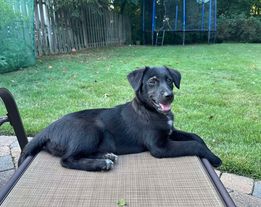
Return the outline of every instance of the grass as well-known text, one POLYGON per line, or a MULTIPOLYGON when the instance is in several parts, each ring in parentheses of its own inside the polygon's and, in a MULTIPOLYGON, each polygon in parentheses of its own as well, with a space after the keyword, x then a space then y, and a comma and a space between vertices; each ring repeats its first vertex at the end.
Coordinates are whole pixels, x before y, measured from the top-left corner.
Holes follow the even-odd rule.
MULTIPOLYGON (((217 44, 215 45, 197 45, 156 47, 130 46, 87 50, 74 55, 64 55, 40 58, 36 65, 19 71, 0 75, 0 86, 8 88, 15 95, 27 133, 32 136, 53 121, 67 113, 87 108, 110 107, 131 100, 133 96, 133 92, 127 81, 126 76, 133 69, 146 65, 167 65, 178 69, 182 74, 181 90, 175 90, 177 96, 173 106, 175 114, 175 126, 186 131, 192 131, 202 136, 213 151, 223 158, 222 170, 261 179, 261 173, 261 55, 261 44, 217 44)), ((13 134, 10 127, 4 126, 1 130, 0 134, 13 134)), ((2 105, 0 105, 0 114, 5 113, 2 105)))

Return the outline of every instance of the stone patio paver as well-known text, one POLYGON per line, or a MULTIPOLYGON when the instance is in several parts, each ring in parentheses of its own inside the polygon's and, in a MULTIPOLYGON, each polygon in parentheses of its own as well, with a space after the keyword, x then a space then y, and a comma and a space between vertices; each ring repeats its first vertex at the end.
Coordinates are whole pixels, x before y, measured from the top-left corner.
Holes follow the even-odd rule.
POLYGON ((16 147, 12 147, 11 150, 11 156, 13 160, 15 167, 16 169, 18 166, 18 160, 20 156, 21 151, 19 146, 14 146, 16 147))
POLYGON ((227 173, 222 173, 221 178, 222 183, 228 188, 233 189, 233 190, 247 194, 251 194, 253 190, 253 188, 254 180, 250 178, 245 177, 233 174, 227 173))
POLYGON ((10 146, 10 148, 19 147, 19 145, 17 141, 14 141, 10 146))
POLYGON ((0 136, 0 146, 9 146, 13 143, 17 141, 17 138, 14 136, 0 136))
POLYGON ((0 146, 0 156, 4 156, 10 154, 10 148, 7 146, 0 146))
POLYGON ((230 195, 235 203, 237 207, 261 207, 261 199, 257 198, 253 196, 248 195, 240 192, 234 191, 230 193, 230 195))
POLYGON ((1 172, 0 173, 0 190, 1 188, 1 187, 5 185, 6 183, 11 177, 14 173, 16 171, 13 169, 9 170, 1 172))
POLYGON ((0 172, 12 169, 14 169, 14 164, 11 156, 9 155, 4 155, 6 156, 1 156, 0 159, 0 172))
POLYGON ((215 170, 216 173, 219 178, 220 178, 221 174, 222 173, 218 170, 215 170))
POLYGON ((261 199, 261 181, 256 181, 254 185, 253 196, 257 197, 261 199))

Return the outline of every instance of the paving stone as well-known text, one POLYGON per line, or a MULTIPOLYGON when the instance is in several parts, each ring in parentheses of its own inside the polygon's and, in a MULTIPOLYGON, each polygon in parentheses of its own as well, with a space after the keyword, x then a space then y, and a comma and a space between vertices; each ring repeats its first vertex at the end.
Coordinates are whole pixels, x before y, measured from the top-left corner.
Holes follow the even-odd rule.
POLYGON ((252 192, 254 181, 253 179, 228 173, 222 173, 221 178, 221 180, 225 187, 240 192, 247 194, 251 194, 252 192))
MULTIPOLYGON (((11 142, 10 148, 16 147, 20 147, 19 143, 18 142, 17 137, 16 139, 12 144, 11 142)), ((27 137, 28 141, 31 141, 32 139, 32 137, 27 137)))
POLYGON ((253 196, 260 198, 261 198, 261 181, 256 181, 254 185, 253 196))
POLYGON ((219 178, 220 178, 221 174, 222 173, 218 170, 215 170, 216 173, 219 178))
POLYGON ((0 190, 2 188, 11 177, 14 173, 16 171, 12 169, 13 170, 3 171, 5 172, 0 172, 0 190))
POLYGON ((17 147, 19 147, 18 141, 17 140, 13 142, 10 146, 10 148, 17 147))
POLYGON ((0 146, 0 156, 5 156, 10 154, 10 150, 8 146, 0 146))
POLYGON ((18 161, 20 154, 21 151, 19 146, 11 148, 11 155, 14 161, 15 167, 16 169, 18 166, 18 161))
POLYGON ((237 207, 260 207, 261 205, 261 199, 242 193, 235 191, 234 191, 230 193, 230 195, 235 203, 237 207))
MULTIPOLYGON (((0 156, 3 156, 10 155, 10 148, 11 150, 11 156, 14 162, 14 167, 16 168, 19 166, 17 165, 21 150, 20 151, 20 147, 16 137, 14 136, 0 136, 0 138, 2 145, 0 145, 0 156), (8 146, 9 144, 9 148, 8 146)), ((28 137, 28 140, 31 141, 32 139, 32 137, 28 137)), ((0 168, 2 164, 3 165, 4 164, 0 163, 0 168)))
POLYGON ((10 145, 18 139, 14 136, 0 136, 0 146, 9 146, 10 145))
POLYGON ((12 162, 12 158, 9 154, 8 156, 1 156, 0 159, 0 171, 4 171, 6 170, 13 169, 14 167, 13 160, 12 162))
POLYGON ((226 188, 227 192, 230 193, 234 191, 235 190, 229 189, 231 188, 226 188))
POLYGON ((6 155, 4 156, 0 156, 0 172, 8 170, 15 168, 14 167, 13 159, 12 159, 11 155, 6 155))

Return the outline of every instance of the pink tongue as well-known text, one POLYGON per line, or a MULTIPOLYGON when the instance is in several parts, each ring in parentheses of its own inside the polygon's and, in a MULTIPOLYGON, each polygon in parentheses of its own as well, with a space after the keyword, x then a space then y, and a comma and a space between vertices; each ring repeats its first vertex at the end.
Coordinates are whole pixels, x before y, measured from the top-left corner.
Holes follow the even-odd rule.
POLYGON ((169 104, 160 104, 162 103, 158 104, 161 106, 162 111, 165 111, 163 112, 168 111, 171 109, 171 105, 169 104))

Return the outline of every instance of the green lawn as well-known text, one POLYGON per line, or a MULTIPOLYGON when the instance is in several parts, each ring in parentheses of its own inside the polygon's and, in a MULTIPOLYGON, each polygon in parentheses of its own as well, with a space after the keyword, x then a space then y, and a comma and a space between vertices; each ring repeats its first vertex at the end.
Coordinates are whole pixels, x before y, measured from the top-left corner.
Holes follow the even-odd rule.
MULTIPOLYGON (((215 45, 199 45, 158 47, 142 46, 135 47, 131 46, 88 50, 74 55, 65 55, 41 58, 36 65, 19 71, 0 75, 0 86, 8 88, 15 95, 27 133, 32 136, 53 121, 67 113, 87 108, 110 107, 131 100, 133 96, 133 92, 127 81, 126 76, 133 69, 146 65, 166 65, 178 69, 183 75, 180 90, 175 90, 177 95, 173 107, 175 114, 175 126, 183 130, 196 132, 203 137, 214 152, 221 156, 223 163, 221 170, 232 172, 261 179, 261 44, 217 44, 215 45)), ((5 125, 1 130, 0 134, 13 134, 12 130, 5 125)), ((0 105, 0 114, 4 113, 3 105, 0 105)))

